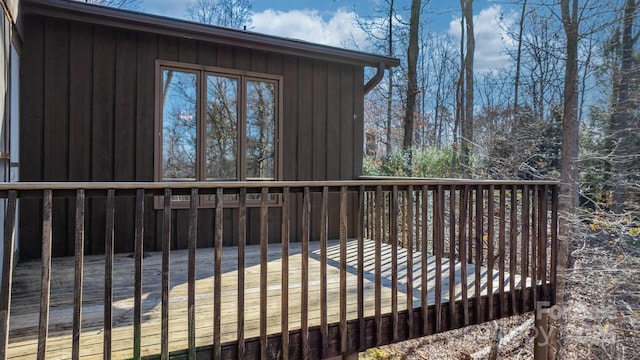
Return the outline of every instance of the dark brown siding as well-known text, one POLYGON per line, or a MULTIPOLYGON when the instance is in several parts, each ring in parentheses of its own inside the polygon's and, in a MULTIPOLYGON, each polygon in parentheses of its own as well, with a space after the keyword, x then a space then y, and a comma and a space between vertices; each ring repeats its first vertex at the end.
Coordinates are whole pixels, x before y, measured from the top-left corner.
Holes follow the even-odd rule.
MULTIPOLYGON (((24 181, 154 181, 154 115, 155 61, 159 59, 282 75, 283 97, 282 180, 322 180, 353 179, 360 175, 362 163, 363 67, 330 62, 206 42, 110 28, 31 15, 25 17, 22 56, 21 111, 22 115, 21 140, 21 176, 24 181)), ((28 219, 41 218, 39 201, 24 201, 21 206, 21 251, 24 258, 38 257, 41 229, 28 219)), ((66 200, 55 200, 54 251, 57 256, 73 254, 73 211, 66 200)), ((100 254, 104 246, 104 200, 93 199, 87 208, 87 253, 100 254)), ((116 252, 132 252, 133 201, 120 198, 116 205, 116 252)), ((145 209, 145 250, 160 250, 160 240, 156 235, 161 218, 149 201, 145 209)), ((213 246, 213 210, 200 211, 198 246, 213 246)), ((186 248, 187 211, 176 210, 172 216, 174 222, 172 247, 186 248)), ((224 245, 234 245, 237 240, 237 215, 235 209, 225 209, 224 245)), ((291 235, 294 242, 300 234, 301 197, 293 195, 291 205, 291 235)), ((258 208, 248 210, 248 243, 258 242, 258 208)), ((269 226, 270 242, 279 240, 279 226, 269 226)), ((274 223, 279 223, 279 208, 271 208, 269 214, 274 223)), ((338 224, 330 224, 330 236, 337 236, 338 224)), ((319 198, 314 198, 311 211, 319 211, 319 198)), ((313 224, 315 239, 320 224, 313 224)), ((337 206, 337 199, 331 198, 330 205, 337 206)))

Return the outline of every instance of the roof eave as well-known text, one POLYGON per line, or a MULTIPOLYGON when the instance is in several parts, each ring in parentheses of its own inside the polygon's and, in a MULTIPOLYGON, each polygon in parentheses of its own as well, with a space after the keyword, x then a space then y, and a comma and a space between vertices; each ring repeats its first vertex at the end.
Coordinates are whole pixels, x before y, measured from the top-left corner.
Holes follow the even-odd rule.
POLYGON ((378 67, 381 62, 387 68, 399 65, 399 60, 395 58, 291 39, 252 32, 225 28, 197 23, 155 15, 146 14, 125 10, 87 4, 81 2, 69 0, 22 0, 23 14, 34 14, 54 18, 58 18, 113 27, 216 43, 226 45, 307 57, 317 59, 357 65, 378 67))

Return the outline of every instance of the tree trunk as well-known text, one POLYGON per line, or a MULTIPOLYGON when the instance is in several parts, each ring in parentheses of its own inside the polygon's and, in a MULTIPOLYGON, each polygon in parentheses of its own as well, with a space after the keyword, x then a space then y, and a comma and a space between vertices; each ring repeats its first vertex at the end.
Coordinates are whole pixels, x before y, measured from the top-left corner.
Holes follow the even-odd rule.
POLYGON ((420 15, 421 0, 412 0, 410 21, 409 44, 407 53, 408 75, 408 80, 406 98, 406 106, 403 145, 403 151, 405 152, 406 162, 405 174, 410 177, 412 166, 411 151, 413 144, 414 122, 414 118, 416 102, 417 88, 417 77, 418 43, 418 35, 420 15))
POLYGON ((524 0, 523 2, 520 21, 519 23, 518 38, 518 43, 516 59, 516 72, 514 78, 514 105, 513 112, 514 120, 512 124, 512 135, 515 135, 520 121, 519 116, 519 96, 520 74, 521 64, 522 42, 524 23, 526 11, 527 0, 524 0))
POLYGON ((613 182, 614 180, 612 197, 613 203, 613 211, 621 214, 624 210, 624 203, 626 199, 626 189, 625 182, 627 173, 626 166, 626 158, 630 155, 629 138, 629 122, 631 109, 630 98, 630 94, 631 88, 630 83, 634 69, 633 49, 636 41, 633 34, 633 24, 637 5, 636 0, 626 0, 625 4, 624 13, 622 37, 622 55, 620 71, 620 81, 616 106, 614 114, 614 139, 617 139, 617 143, 614 147, 613 155, 613 182))
MULTIPOLYGON (((464 78, 465 60, 464 62, 465 54, 464 44, 465 30, 465 17, 463 15, 460 21, 461 26, 460 49, 460 71, 456 86, 455 100, 456 104, 453 137, 451 171, 452 176, 459 173, 459 168, 461 161, 459 154, 462 152, 458 139, 459 132, 461 127, 464 122, 464 78)), ((461 6, 463 6, 463 0, 461 0, 461 6)))
MULTIPOLYGON (((557 280, 556 287, 558 303, 563 303, 566 271, 571 238, 575 233, 573 223, 577 209, 579 185, 578 143, 579 137, 579 125, 577 117, 578 97, 577 89, 578 71, 578 49, 579 29, 578 0, 560 0, 563 27, 566 37, 566 64, 563 96, 564 104, 562 124, 561 169, 561 186, 559 206, 560 216, 558 247, 557 280)), ((551 335, 551 357, 556 358, 559 350, 558 331, 551 335)))
MULTIPOLYGON (((387 113, 386 136, 386 156, 390 156, 392 151, 391 136, 392 120, 393 114, 392 110, 393 100, 393 69, 391 66, 388 70, 388 78, 387 101, 387 113)), ((394 0, 391 0, 389 7, 388 22, 389 20, 388 29, 388 56, 393 57, 393 26, 394 0)))
POLYGON ((464 113, 463 120, 461 124, 461 148, 460 157, 463 177, 469 177, 469 170, 471 163, 470 159, 473 140, 473 123, 474 118, 473 114, 474 106, 474 82, 473 69, 475 42, 474 36, 473 17, 472 4, 474 0, 461 0, 462 11, 466 26, 466 53, 464 59, 464 77, 465 81, 464 96, 464 113))

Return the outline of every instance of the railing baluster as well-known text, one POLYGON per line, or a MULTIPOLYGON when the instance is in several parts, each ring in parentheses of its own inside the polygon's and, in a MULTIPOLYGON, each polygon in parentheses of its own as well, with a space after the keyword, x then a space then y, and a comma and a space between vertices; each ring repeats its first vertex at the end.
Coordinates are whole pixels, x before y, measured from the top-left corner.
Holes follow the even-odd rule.
POLYGON ((540 199, 539 196, 539 186, 535 185, 533 188, 532 200, 531 221, 531 230, 532 234, 531 249, 532 258, 531 263, 531 293, 532 299, 534 306, 538 299, 537 282, 538 274, 537 270, 538 256, 538 208, 540 199))
POLYGON ((517 241, 518 237, 517 220, 517 187, 514 185, 511 186, 511 197, 510 220, 510 250, 509 273, 510 305, 510 315, 516 314, 516 303, 515 284, 517 253, 517 241))
POLYGON ((493 282, 493 271, 495 258, 494 239, 494 225, 495 209, 494 198, 495 188, 492 183, 489 187, 487 195, 487 228, 487 283, 488 305, 488 320, 494 320, 494 305, 493 282))
POLYGON ((195 313, 195 306, 196 252, 197 231, 198 221, 198 199, 199 197, 197 188, 193 188, 192 187, 190 197, 188 232, 188 290, 188 350, 189 358, 195 359, 196 355, 196 344, 195 340, 196 336, 195 329, 195 324, 196 320, 195 313))
POLYGON ((542 289, 544 298, 548 298, 547 283, 548 276, 547 275, 547 230, 548 232, 547 223, 548 223, 547 219, 548 213, 547 198, 549 190, 546 185, 540 195, 539 218, 539 245, 540 249, 539 253, 540 257, 539 269, 541 273, 540 279, 543 286, 542 289))
POLYGON ((498 236, 499 246, 499 287, 499 293, 501 316, 506 316, 507 304, 505 294, 505 278, 506 238, 506 185, 500 185, 499 202, 499 232, 498 236))
POLYGON ((364 242, 363 209, 365 198, 365 187, 360 185, 358 193, 358 200, 356 212, 357 238, 357 273, 358 305, 358 318, 359 340, 359 350, 363 350, 365 347, 365 334, 364 307, 364 242))
POLYGON ((72 341, 72 360, 78 360, 80 357, 80 342, 82 323, 83 268, 84 258, 84 243, 85 233, 84 229, 85 209, 85 193, 84 189, 77 189, 76 194, 75 219, 75 243, 74 247, 75 257, 74 290, 73 330, 72 341))
MULTIPOLYGON (((244 187, 240 189, 239 197, 238 220, 238 256, 237 305, 237 325, 238 359, 244 359, 245 355, 244 315, 245 309, 245 259, 247 215, 246 203, 247 189, 244 187)), ((283 333, 283 340, 288 332, 283 333)), ((283 213, 286 205, 283 202, 283 213)), ((283 261, 289 260, 283 256, 283 261)), ((285 338, 288 340, 288 336, 285 338)))
POLYGON ((169 360, 169 286, 170 264, 171 221, 171 205, 172 191, 169 187, 164 190, 163 209, 162 247, 162 268, 161 291, 161 360, 169 360))
POLYGON ((392 340, 395 342, 398 338, 398 273, 397 269, 398 263, 397 255, 398 249, 398 234, 399 230, 398 225, 398 189, 397 185, 392 186, 390 209, 390 229, 391 261, 391 280, 392 284, 391 295, 392 325, 392 340))
POLYGON ((135 264, 134 285, 134 331, 133 348, 134 359, 139 360, 141 357, 141 338, 142 340, 141 329, 142 311, 141 307, 142 303, 142 273, 144 241, 144 203, 145 189, 137 189, 136 194, 135 236, 134 251, 135 264))
MULTIPOLYGON (((551 242, 551 249, 550 280, 552 292, 551 299, 551 304, 556 304, 557 286, 557 278, 558 252, 558 212, 559 208, 558 199, 558 185, 551 185, 551 218, 550 222, 551 242)), ((549 186, 545 184, 544 199, 545 203, 546 203, 549 190, 549 186)), ((547 222, 545 217, 545 230, 547 222)))
POLYGON ((303 359, 309 359, 309 341, 308 308, 309 282, 309 252, 310 230, 310 217, 311 205, 309 187, 304 187, 303 194, 302 225, 301 276, 301 332, 302 354, 303 359))
POLYGON ((468 288, 467 287, 467 233, 468 229, 467 222, 467 217, 469 201, 469 189, 468 185, 463 185, 460 191, 459 208, 459 251, 460 277, 460 283, 463 306, 463 323, 466 327, 469 323, 468 288))
POLYGON ((7 355, 9 336, 10 310, 14 259, 15 237, 15 225, 17 202, 17 190, 9 190, 4 227, 3 249, 4 249, 2 265, 2 274, 0 294, 0 358, 4 360, 7 355))
POLYGON ((422 237, 421 224, 422 215, 421 208, 422 210, 421 201, 421 191, 419 187, 415 189, 414 198, 414 207, 415 211, 414 218, 414 249, 417 251, 421 249, 422 247, 421 241, 422 237))
POLYGON ((115 189, 109 189, 107 193, 106 218, 105 251, 105 277, 104 300, 104 348, 103 359, 111 359, 112 347, 112 325, 113 285, 113 267, 114 245, 114 237, 115 233, 114 228, 115 196, 115 189))
POLYGON ((282 279, 281 290, 281 313, 282 319, 281 323, 282 345, 282 360, 289 360, 289 325, 288 314, 289 310, 288 306, 289 302, 288 290, 289 284, 289 254, 290 220, 289 201, 290 203, 290 191, 289 187, 284 187, 282 195, 281 222, 281 256, 282 262, 281 275, 282 279))
POLYGON ((435 272, 435 324, 436 331, 442 331, 442 258, 444 238, 444 218, 443 214, 444 210, 444 197, 443 195, 444 189, 442 185, 438 185, 437 188, 436 198, 434 201, 433 213, 434 211, 433 243, 434 241, 433 247, 436 259, 435 264, 436 267, 435 272))
POLYGON ((374 247, 375 257, 375 277, 374 281, 375 293, 375 316, 376 338, 376 345, 380 345, 382 342, 382 324, 381 301, 381 243, 383 238, 382 229, 383 205, 383 195, 381 186, 376 186, 375 201, 376 213, 375 220, 375 237, 374 241, 375 249, 374 247))
POLYGON ((428 259, 427 255, 428 251, 427 247, 428 245, 428 194, 429 190, 427 185, 423 185, 421 193, 422 203, 422 228, 421 232, 422 238, 420 252, 421 250, 421 312, 423 324, 422 329, 422 335, 427 335, 429 331, 428 302, 428 259))
MULTIPOLYGON (((215 207, 214 250, 214 285, 213 304, 214 308, 213 327, 213 351, 215 359, 221 359, 221 298, 222 294, 221 290, 222 286, 222 253, 223 231, 223 201, 224 196, 223 189, 219 187, 216 188, 215 203, 215 207)), ((265 201, 263 196, 263 201, 265 201)))
POLYGON ((468 228, 467 237, 467 248, 468 252, 467 257, 467 263, 472 264, 474 260, 474 249, 475 243, 474 230, 475 230, 474 226, 475 222, 474 215, 474 192, 472 186, 467 186, 468 202, 468 220, 467 224, 468 228))
POLYGON ((403 192, 397 194, 399 197, 399 209, 398 209, 400 218, 399 224, 399 231, 401 235, 398 246, 402 247, 406 247, 407 235, 407 214, 406 210, 407 198, 403 192))
POLYGON ((475 316, 475 322, 487 321, 484 316, 487 312, 483 312, 481 298, 482 285, 481 283, 482 277, 483 253, 484 249, 483 244, 483 235, 484 231, 483 224, 483 209, 484 191, 482 185, 476 185, 475 198, 476 202, 475 207, 475 218, 476 222, 475 239, 475 316))
POLYGON ((52 243, 52 190, 44 190, 43 207, 42 238, 42 243, 41 264, 42 268, 41 283, 41 295, 39 325, 38 350, 38 359, 45 359, 46 357, 48 334, 49 316, 50 294, 52 243))
POLYGON ((449 188, 449 276, 448 274, 449 300, 450 326, 452 327, 457 323, 456 304, 455 300, 456 294, 456 250, 455 252, 456 244, 456 189, 456 185, 452 184, 449 188))
POLYGON ((347 300, 347 261, 346 257, 347 249, 347 216, 347 186, 341 186, 340 191, 340 270, 340 326, 339 324, 341 343, 340 349, 342 354, 346 354, 347 352, 347 300))
POLYGON ((322 194, 320 216, 320 283, 321 292, 320 297, 321 321, 322 351, 323 357, 328 357, 329 346, 327 312, 327 248, 328 226, 328 187, 324 186, 322 190, 322 194))
POLYGON ((521 307, 521 312, 525 312, 529 308, 527 305, 530 300, 528 297, 527 286, 528 271, 529 267, 528 259, 529 255, 528 248, 530 232, 529 215, 529 189, 528 185, 524 185, 522 189, 522 197, 521 214, 522 228, 521 251, 521 262, 520 266, 521 272, 521 294, 522 298, 521 307))
POLYGON ((413 185, 408 185, 406 193, 407 201, 406 217, 407 221, 406 225, 407 231, 406 252, 406 275, 407 279, 406 292, 406 307, 408 315, 407 318, 407 323, 409 338, 413 338, 414 334, 413 327, 414 327, 413 306, 413 264, 414 242, 414 204, 413 197, 414 199, 413 185))

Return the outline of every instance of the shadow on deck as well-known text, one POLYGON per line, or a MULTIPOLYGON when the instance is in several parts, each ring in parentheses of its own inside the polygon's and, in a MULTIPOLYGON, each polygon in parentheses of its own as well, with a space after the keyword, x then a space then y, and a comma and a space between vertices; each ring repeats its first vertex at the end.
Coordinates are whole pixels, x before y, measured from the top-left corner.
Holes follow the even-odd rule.
MULTIPOLYGON (((364 313, 364 347, 376 346, 376 309, 379 308, 383 336, 380 344, 411 338, 410 329, 416 334, 424 334, 422 305, 423 274, 426 280, 426 299, 428 306, 426 329, 427 334, 479 323, 501 316, 533 310, 531 279, 526 280, 524 295, 521 290, 523 283, 519 275, 514 276, 515 295, 510 294, 510 275, 506 274, 501 287, 498 269, 489 276, 486 267, 480 270, 480 313, 476 313, 476 284, 475 265, 466 265, 466 288, 462 287, 462 263, 455 261, 452 278, 449 258, 441 261, 441 289, 438 306, 436 292, 436 256, 425 256, 427 267, 423 273, 421 252, 413 252, 412 275, 407 272, 407 250, 398 248, 397 282, 394 286, 390 245, 383 244, 380 249, 381 292, 376 296, 375 242, 366 239, 362 245, 365 255, 362 282, 362 309, 364 313), (488 308, 487 287, 492 287, 493 313, 488 308), (407 307, 413 310, 413 324, 409 320, 407 307), (455 307, 449 305, 453 288, 455 307), (415 283, 409 297, 408 282, 415 283), (440 317, 435 316, 440 307, 440 317)), ((249 355, 255 342, 259 343, 260 310, 265 308, 267 316, 267 334, 275 352, 280 348, 282 261, 280 244, 273 244, 268 247, 267 275, 269 284, 266 304, 260 304, 260 246, 247 246, 245 254, 244 328, 249 355)), ((38 324, 40 304, 40 261, 21 263, 14 272, 13 305, 11 319, 9 358, 35 357, 37 349, 38 324)), ((326 311, 330 343, 337 343, 339 339, 340 307, 340 242, 332 239, 327 244, 326 310, 322 310, 320 281, 321 253, 319 242, 309 242, 309 267, 307 315, 310 339, 321 339, 320 330, 322 311, 326 311)), ((61 358, 71 353, 73 321, 73 258, 60 258, 53 261, 52 272, 55 279, 51 288, 48 357, 61 358)), ((104 256, 89 256, 84 261, 85 273, 81 357, 102 357, 103 343, 104 256)), ((132 357, 133 309, 133 279, 134 261, 129 255, 119 255, 114 259, 113 358, 128 358, 132 357)), ((151 253, 144 261, 142 313, 142 356, 160 353, 161 327, 161 253, 151 253)), ((188 255, 186 249, 171 252, 169 307, 169 349, 174 354, 187 347, 187 275, 188 255)), ((196 344, 203 353, 211 350, 205 345, 213 343, 213 249, 198 249, 196 256, 195 310, 196 314, 196 344)), ((237 279, 237 247, 223 248, 221 328, 223 351, 228 356, 235 357, 238 306, 237 279)), ((357 240, 351 239, 346 242, 347 273, 346 282, 346 317, 349 336, 347 341, 359 346, 357 240)), ((288 317, 293 351, 300 331, 302 298, 301 291, 301 243, 292 243, 289 248, 289 270, 288 317)), ((310 341, 310 354, 321 354, 321 341, 310 341)))

